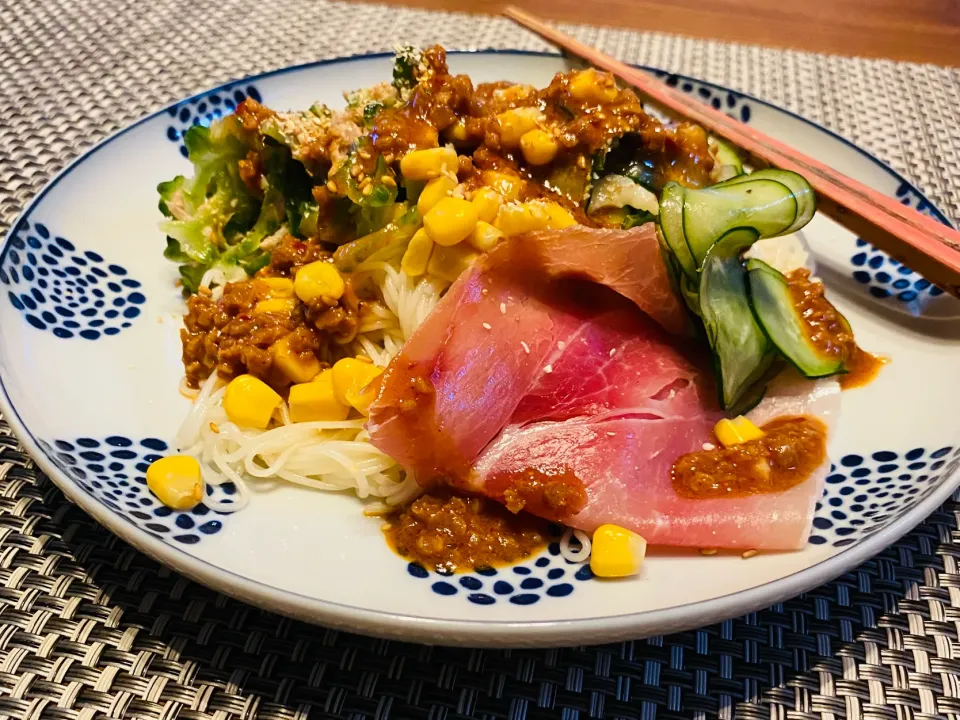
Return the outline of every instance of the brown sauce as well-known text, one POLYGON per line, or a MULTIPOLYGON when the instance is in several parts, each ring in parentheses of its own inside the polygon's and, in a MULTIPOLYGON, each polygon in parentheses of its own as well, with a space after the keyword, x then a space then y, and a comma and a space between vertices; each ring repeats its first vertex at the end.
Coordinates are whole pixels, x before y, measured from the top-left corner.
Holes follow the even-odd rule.
POLYGON ((422 496, 391 517, 384 529, 388 542, 396 553, 429 569, 444 573, 462 572, 513 564, 545 548, 549 535, 548 523, 527 513, 514 514, 498 503, 484 498, 454 495, 448 491, 439 491, 422 496))
POLYGON ((833 358, 842 358, 847 373, 838 378, 843 389, 862 387, 875 379, 886 360, 862 350, 856 343, 852 330, 846 320, 826 297, 823 283, 810 280, 810 271, 806 268, 795 270, 787 275, 788 287, 794 304, 805 323, 808 337, 821 353, 833 358))
POLYGON ((542 517, 561 520, 577 513, 586 505, 587 495, 583 482, 569 468, 549 469, 527 468, 521 471, 496 473, 488 479, 486 487, 492 495, 499 498, 511 512, 528 511, 542 517))
POLYGON ((782 492, 801 483, 826 460, 826 426, 816 418, 804 417, 777 418, 763 426, 764 437, 727 448, 721 447, 687 454, 677 460, 672 469, 672 485, 679 496, 691 499, 710 499, 742 497, 757 494, 782 492))

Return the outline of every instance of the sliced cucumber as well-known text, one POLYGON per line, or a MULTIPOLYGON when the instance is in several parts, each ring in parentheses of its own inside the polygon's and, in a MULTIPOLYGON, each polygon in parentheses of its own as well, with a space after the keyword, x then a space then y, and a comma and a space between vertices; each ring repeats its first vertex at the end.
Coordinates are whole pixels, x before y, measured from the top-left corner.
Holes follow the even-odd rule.
POLYGON ((699 317, 703 317, 700 307, 700 301, 699 297, 698 286, 684 274, 681 274, 679 281, 680 292, 689 310, 699 317))
POLYGON ((754 229, 760 237, 770 237, 781 234, 785 228, 793 225, 797 211, 797 204, 789 188, 781 183, 764 178, 728 186, 718 185, 699 190, 687 190, 684 197, 683 224, 684 235, 692 255, 698 266, 702 265, 707 253, 716 241, 729 230, 736 227, 748 227, 754 229))
POLYGON ((740 402, 754 396, 750 389, 764 374, 775 357, 771 343, 756 321, 748 298, 746 273, 740 256, 742 251, 754 243, 760 236, 754 228, 734 228, 728 232, 709 250, 701 271, 699 286, 699 303, 705 331, 712 350, 718 381, 718 393, 721 406, 728 410, 736 408, 740 402))
POLYGON ((683 231, 683 208, 686 189, 677 183, 669 182, 663 189, 660 199, 660 222, 658 228, 662 239, 673 255, 688 278, 693 281, 697 281, 697 265, 688 247, 683 231))
POLYGON ((718 184, 724 186, 731 186, 758 179, 772 180, 781 183, 789 188, 797 202, 798 209, 796 219, 792 225, 778 234, 784 235, 793 233, 805 226, 813 217, 816 211, 816 197, 813 189, 803 177, 794 172, 776 169, 762 169, 746 175, 740 175, 718 184))
POLYGON ((777 270, 758 259, 749 259, 746 264, 749 281, 750 298, 754 313, 761 327, 772 342, 787 359, 807 378, 820 378, 844 372, 843 357, 826 355, 811 342, 803 322, 792 300, 786 278, 777 270))
POLYGON ((715 137, 710 138, 715 147, 713 154, 715 162, 719 167, 719 181, 724 181, 743 174, 743 165, 737 150, 731 145, 722 139, 715 137))

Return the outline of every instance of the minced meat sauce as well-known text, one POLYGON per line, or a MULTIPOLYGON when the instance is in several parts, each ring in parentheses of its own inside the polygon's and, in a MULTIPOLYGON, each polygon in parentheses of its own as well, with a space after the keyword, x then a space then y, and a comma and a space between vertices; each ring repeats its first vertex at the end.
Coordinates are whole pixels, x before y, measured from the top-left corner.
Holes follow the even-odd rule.
POLYGON ((455 495, 448 491, 439 490, 420 497, 402 510, 391 516, 383 529, 391 546, 402 557, 443 574, 486 569, 517 562, 543 549, 549 537, 549 523, 526 513, 514 514, 498 503, 484 498, 455 495))
POLYGON ((679 496, 692 499, 732 498, 758 494, 783 492, 807 479, 814 470, 825 462, 827 431, 825 425, 817 419, 805 416, 777 418, 763 426, 764 435, 757 439, 728 447, 720 447, 686 454, 675 462, 672 469, 672 485, 679 496))
POLYGON ((356 334, 361 303, 353 291, 349 277, 345 277, 345 292, 338 302, 332 306, 319 299, 305 303, 297 302, 292 312, 254 312, 258 303, 270 297, 270 289, 264 278, 277 277, 292 278, 298 268, 311 262, 330 259, 330 254, 318 246, 287 236, 273 250, 270 263, 251 279, 227 284, 217 301, 208 294, 196 294, 187 299, 187 311, 181 332, 182 358, 189 387, 197 387, 214 371, 227 380, 245 373, 258 377, 278 390, 290 384, 288 379, 273 371, 273 354, 270 348, 285 338, 293 354, 323 356, 322 341, 350 341, 356 334))
POLYGON ((793 304, 804 321, 809 340, 820 352, 829 357, 842 359, 846 373, 838 377, 843 390, 865 385, 875 378, 885 361, 861 349, 856 343, 852 330, 846 320, 826 297, 823 284, 812 280, 808 269, 802 268, 793 271, 786 276, 793 304))

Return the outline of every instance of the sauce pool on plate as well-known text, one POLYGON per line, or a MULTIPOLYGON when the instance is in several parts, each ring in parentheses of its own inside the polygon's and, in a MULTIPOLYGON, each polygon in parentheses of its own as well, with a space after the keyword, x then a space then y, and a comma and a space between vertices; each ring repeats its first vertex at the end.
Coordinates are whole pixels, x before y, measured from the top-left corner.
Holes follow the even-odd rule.
POLYGON ((384 526, 385 535, 392 549, 407 560, 418 562, 426 568, 444 574, 463 572, 512 564, 530 556, 546 547, 550 533, 549 522, 525 513, 514 514, 498 503, 485 498, 457 495, 441 489, 422 496, 391 516, 384 526))

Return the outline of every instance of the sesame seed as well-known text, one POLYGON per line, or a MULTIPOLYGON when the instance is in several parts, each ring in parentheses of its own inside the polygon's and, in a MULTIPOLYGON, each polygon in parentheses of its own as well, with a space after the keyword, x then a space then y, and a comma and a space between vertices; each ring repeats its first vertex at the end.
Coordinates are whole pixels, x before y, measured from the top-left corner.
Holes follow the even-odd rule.
POLYGON ((331 180, 327 182, 326 187, 327 188, 329 192, 334 193, 337 191, 337 187, 336 183, 332 180, 331 180))
POLYGON ((609 352, 609 356, 612 357, 616 354, 617 349, 616 348, 612 348, 609 352))
POLYGON ((359 150, 358 154, 361 158, 367 160, 371 159, 371 155, 368 151, 364 150, 359 150))
POLYGON ((548 374, 552 373, 553 370, 552 365, 548 364, 544 369, 544 373, 548 374))
POLYGON ((382 532, 386 532, 392 529, 392 524, 390 523, 384 523, 381 527, 382 532))
POLYGON ((491 330, 492 329, 490 324, 485 322, 481 325, 487 330, 491 330))
POLYGON ((350 175, 355 178, 361 173, 362 169, 360 165, 353 165, 350 170, 350 175))
POLYGON ((611 437, 617 436, 616 435, 616 433, 611 431, 608 431, 606 434, 611 437))
POLYGON ((530 354, 530 349, 528 345, 523 341, 520 342, 522 343, 520 343, 524 350, 526 354, 530 354))
POLYGON ((717 549, 713 548, 701 548, 699 551, 700 554, 706 556, 711 556, 717 554, 717 549))
POLYGON ((741 556, 744 559, 748 559, 758 554, 758 550, 752 549, 744 552, 741 556))
POLYGON ((566 345, 564 341, 558 341, 557 346, 559 350, 563 351, 566 345))
POLYGON ((501 304, 500 302, 500 310, 501 314, 506 314, 506 304, 502 302, 501 304))
POLYGON ((372 192, 372 185, 367 185, 363 187, 362 191, 361 191, 364 196, 368 196, 373 193, 372 192))
POLYGON ((219 434, 220 430, 219 431, 219 426, 214 422, 210 422, 209 425, 210 430, 215 433, 219 434))
POLYGON ((487 288, 483 288, 481 292, 482 294, 483 295, 487 295, 489 291, 487 288))
POLYGON ((393 163, 394 159, 394 155, 391 153, 389 153, 384 156, 383 155, 385 163, 389 165, 389 164, 393 163))
POLYGON ((715 445, 707 442, 702 444, 702 449, 706 451, 711 451, 717 448, 716 447, 715 445))
POLYGON ((392 176, 384 175, 381 180, 382 184, 386 186, 391 188, 396 187, 396 183, 392 176))

